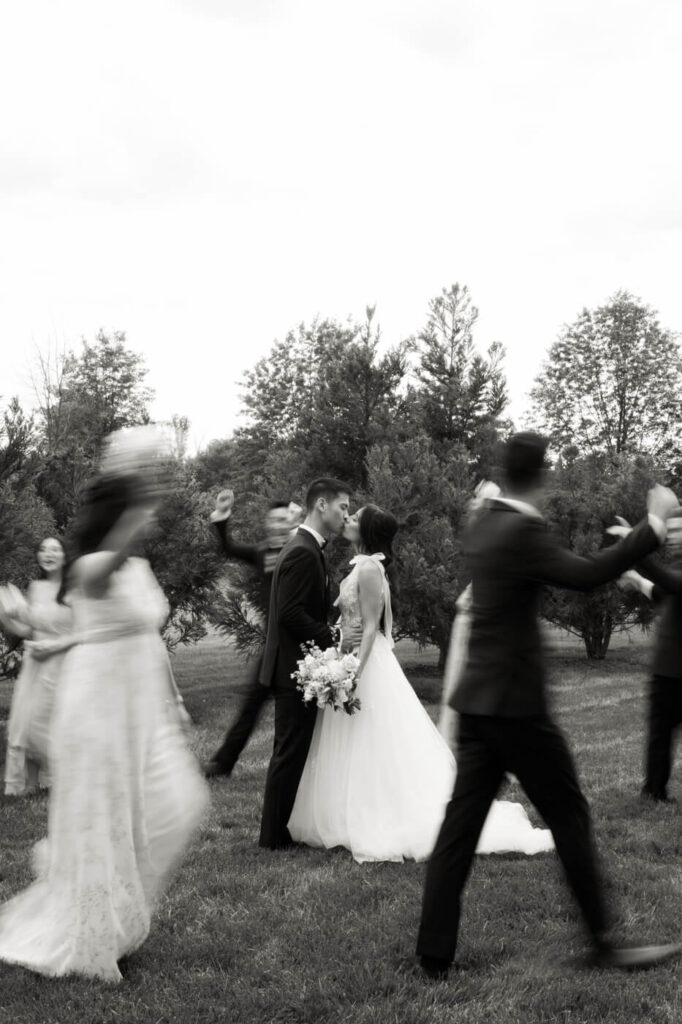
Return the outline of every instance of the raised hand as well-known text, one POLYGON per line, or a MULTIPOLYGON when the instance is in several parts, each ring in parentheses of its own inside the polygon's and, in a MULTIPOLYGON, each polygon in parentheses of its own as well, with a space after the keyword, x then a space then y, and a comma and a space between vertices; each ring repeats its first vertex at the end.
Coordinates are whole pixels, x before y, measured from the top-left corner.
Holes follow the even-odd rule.
POLYGON ((659 484, 657 484, 649 490, 647 497, 647 510, 649 514, 656 516, 665 523, 674 511, 678 509, 679 505, 678 499, 672 490, 659 484))
POLYGON ((234 502, 234 492, 230 489, 223 489, 218 495, 216 501, 216 507, 210 516, 210 521, 213 523, 227 520, 231 514, 234 502))

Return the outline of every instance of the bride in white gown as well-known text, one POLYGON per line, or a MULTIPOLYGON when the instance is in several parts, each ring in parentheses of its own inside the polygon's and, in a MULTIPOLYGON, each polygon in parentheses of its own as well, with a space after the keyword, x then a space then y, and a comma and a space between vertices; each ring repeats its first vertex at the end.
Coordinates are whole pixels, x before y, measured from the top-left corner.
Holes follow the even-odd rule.
POLYGON ((146 560, 132 555, 153 513, 154 501, 116 481, 92 488, 77 537, 80 556, 73 565, 70 589, 77 643, 64 657, 52 727, 50 758, 52 776, 47 837, 33 854, 39 880, 0 908, 0 959, 49 976, 76 974, 117 982, 122 977, 116 962, 142 944, 149 933, 151 915, 162 886, 188 844, 208 802, 206 785, 184 738, 170 681, 167 655, 159 630, 168 614, 168 604, 146 560))
MULTIPOLYGON (((288 827, 294 841, 321 848, 347 847, 357 862, 425 860, 432 851, 453 787, 456 768, 454 757, 416 695, 393 653, 390 585, 386 572, 392 558, 391 544, 398 525, 393 515, 369 504, 350 518, 344 534, 358 552, 351 562, 352 570, 340 585, 341 627, 360 624, 364 631, 360 646, 357 694, 362 709, 351 716, 329 709, 318 713, 313 738, 288 827)), ((521 804, 497 800, 492 806, 478 845, 477 853, 516 852, 531 854, 554 849, 550 830, 534 828, 521 804)))

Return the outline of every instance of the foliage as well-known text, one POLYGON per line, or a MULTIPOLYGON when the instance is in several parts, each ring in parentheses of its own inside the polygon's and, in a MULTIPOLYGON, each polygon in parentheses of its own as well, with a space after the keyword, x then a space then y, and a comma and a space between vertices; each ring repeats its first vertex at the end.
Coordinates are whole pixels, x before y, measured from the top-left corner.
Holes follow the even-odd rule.
POLYGON ((368 498, 393 512, 402 525, 395 545, 399 590, 394 609, 398 636, 408 636, 421 644, 434 644, 439 648, 441 667, 444 663, 455 611, 455 602, 466 582, 461 542, 463 519, 474 485, 466 449, 453 448, 446 457, 437 455, 432 441, 423 434, 400 444, 377 446, 368 453, 368 498))
POLYGON ((83 340, 81 353, 68 352, 53 358, 39 357, 39 377, 36 388, 39 409, 41 470, 38 477, 39 492, 51 507, 60 528, 64 529, 76 510, 83 485, 91 474, 100 452, 103 438, 114 429, 149 422, 148 405, 154 394, 143 382, 148 372, 142 356, 127 348, 124 332, 114 332, 111 336, 100 330, 93 345, 83 340))
POLYGON ((674 335, 660 326, 653 310, 625 291, 619 291, 605 305, 592 310, 584 309, 576 321, 565 327, 556 342, 551 346, 547 360, 532 392, 534 422, 547 433, 555 450, 560 451, 568 445, 575 446, 581 454, 645 454, 667 466, 680 458, 680 426, 682 422, 682 357, 674 335))
POLYGON ((147 543, 145 552, 170 605, 170 619, 163 635, 168 647, 195 642, 206 634, 206 622, 210 619, 216 594, 216 587, 223 574, 223 563, 216 551, 207 523, 212 506, 209 498, 200 492, 190 468, 181 461, 176 459, 170 493, 159 509, 157 530, 147 543))
MULTIPOLYGON (((623 454, 610 458, 602 455, 578 456, 574 448, 568 451, 557 465, 547 503, 547 515, 565 545, 578 555, 589 555, 601 549, 606 539, 605 530, 615 522, 615 516, 620 515, 634 523, 644 515, 646 492, 656 479, 656 468, 651 461, 642 457, 630 458, 623 454)), ((637 625, 648 625, 652 618, 650 605, 620 591, 614 582, 587 593, 557 589, 546 590, 542 612, 546 619, 582 639, 588 658, 604 659, 613 633, 630 630, 637 625)))
POLYGON ((481 471, 499 430, 499 421, 508 401, 505 378, 503 369, 504 349, 499 342, 491 344, 485 356, 476 351, 472 334, 479 312, 472 304, 467 287, 455 284, 430 301, 427 322, 415 341, 419 359, 416 373, 419 384, 417 393, 422 415, 422 425, 432 439, 438 452, 457 443, 465 447, 473 464, 481 471))

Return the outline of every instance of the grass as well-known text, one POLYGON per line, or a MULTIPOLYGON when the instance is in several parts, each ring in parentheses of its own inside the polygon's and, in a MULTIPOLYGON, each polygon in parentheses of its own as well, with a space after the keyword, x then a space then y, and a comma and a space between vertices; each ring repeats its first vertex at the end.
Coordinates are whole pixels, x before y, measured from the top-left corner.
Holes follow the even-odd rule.
MULTIPOLYGON (((60 1024, 202 1022, 309 1024, 414 1024, 447 1022, 562 1022, 676 1022, 682 1019, 682 962, 637 974, 580 970, 570 959, 586 949, 580 923, 553 854, 531 859, 515 855, 478 858, 467 890, 458 958, 461 967, 445 984, 429 985, 396 972, 396 960, 413 952, 419 913, 424 865, 355 864, 347 852, 299 848, 274 854, 257 848, 261 798, 272 735, 272 707, 268 709, 231 779, 212 781, 212 810, 155 918, 148 942, 125 963, 124 981, 117 987, 75 979, 51 980, 0 963, 0 1023, 60 1024)), ((554 707, 574 749, 584 787, 593 808, 597 837, 620 934, 633 939, 668 941, 682 936, 680 854, 682 850, 682 814, 668 807, 642 807, 637 798, 643 742, 644 698, 649 642, 616 642, 604 663, 589 664, 575 641, 551 634, 550 659, 554 707)), ((200 758, 210 755, 235 712, 249 672, 224 641, 215 638, 175 655, 176 676, 196 725, 193 743, 200 758)), ((29 845, 45 833, 47 801, 43 796, 25 801, 0 801, 0 901, 29 883, 29 845)), ((435 717, 440 685, 433 654, 402 643, 398 651, 409 678, 435 717)), ((0 720, 6 717, 12 686, 0 681, 0 720)), ((512 785, 506 795, 528 802, 512 785)), ((682 796, 679 777, 672 789, 682 796)))

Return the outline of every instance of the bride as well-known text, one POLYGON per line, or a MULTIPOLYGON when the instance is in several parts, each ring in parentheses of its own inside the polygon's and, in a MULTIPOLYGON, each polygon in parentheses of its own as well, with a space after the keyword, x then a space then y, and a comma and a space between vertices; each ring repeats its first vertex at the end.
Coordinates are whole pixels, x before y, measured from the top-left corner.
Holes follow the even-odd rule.
MULTIPOLYGON (((363 631, 359 651, 357 696, 362 710, 351 716, 326 709, 317 718, 311 746, 288 825, 293 840, 317 847, 347 847, 357 862, 423 860, 430 855, 454 785, 455 758, 412 689, 393 652, 391 598, 392 544, 398 525, 394 515, 368 503, 349 520, 343 534, 356 548, 351 571, 342 582, 338 602, 342 628, 360 624, 363 631)), ((515 851, 530 854, 553 849, 550 830, 533 828, 521 804, 496 800, 488 817, 476 851, 482 853, 515 851)))

